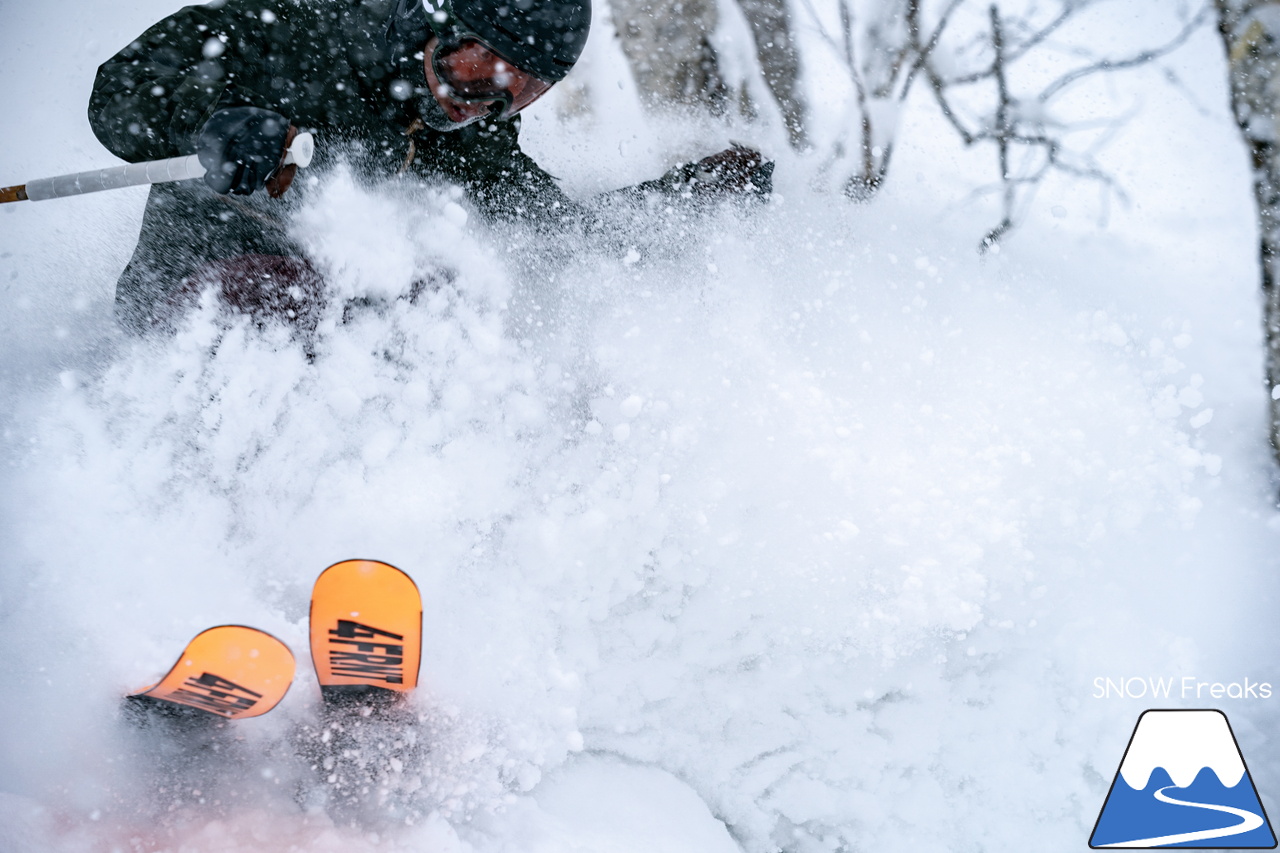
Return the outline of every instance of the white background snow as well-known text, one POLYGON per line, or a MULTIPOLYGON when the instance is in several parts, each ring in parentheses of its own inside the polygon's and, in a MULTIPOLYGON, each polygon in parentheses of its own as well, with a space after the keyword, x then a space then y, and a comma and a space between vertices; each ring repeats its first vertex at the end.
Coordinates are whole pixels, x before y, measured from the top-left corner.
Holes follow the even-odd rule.
MULTIPOLYGON (((778 160, 774 203, 689 224, 665 251, 583 250, 564 263, 528 250, 531 235, 492 232, 445 188, 367 187, 337 173, 297 224, 338 296, 386 296, 391 307, 324 324, 313 364, 285 334, 223 327, 205 310, 173 341, 140 345, 114 330, 111 288, 133 245, 144 195, 140 190, 0 208, 0 391, 4 472, 0 588, 5 723, 0 728, 0 832, 12 850, 750 851, 1083 849, 1138 713, 1150 705, 1224 708, 1267 806, 1280 791, 1271 700, 1094 699, 1095 677, 1155 676, 1280 683, 1273 632, 1280 533, 1266 432, 1254 228, 1246 156, 1229 117, 1220 41, 1207 27, 1170 60, 1189 92, 1147 68, 1081 90, 1075 115, 1135 114, 1102 155, 1132 196, 1131 206, 1102 205, 1096 189, 1050 182, 1000 254, 979 259, 974 246, 998 211, 969 193, 994 175, 993 151, 963 151, 924 98, 909 103, 890 181, 872 205, 852 206, 814 186, 815 161, 790 154, 775 129, 720 131, 644 120, 603 10, 581 69, 594 115, 563 118, 572 83, 528 113, 524 146, 578 196, 636 181, 746 135, 778 160), (287 747, 290 728, 315 717, 318 694, 305 651, 308 589, 325 565, 359 555, 405 568, 424 592, 426 644, 417 707, 430 746, 397 810, 348 820, 299 803, 308 775, 287 747), (159 676, 198 630, 230 621, 274 632, 299 654, 299 680, 276 712, 235 726, 224 767, 146 772, 147 745, 117 719, 119 697, 159 676), (448 268, 456 277, 416 306, 397 300, 418 276, 448 268)), ((176 4, 9 3, 1 3, 0 184, 113 163, 83 117, 95 67, 176 4)), ((1081 32, 1117 55, 1177 31, 1174 5, 1149 0, 1085 18, 1081 32)), ((807 73, 820 139, 832 135, 843 92, 811 34, 807 73)))

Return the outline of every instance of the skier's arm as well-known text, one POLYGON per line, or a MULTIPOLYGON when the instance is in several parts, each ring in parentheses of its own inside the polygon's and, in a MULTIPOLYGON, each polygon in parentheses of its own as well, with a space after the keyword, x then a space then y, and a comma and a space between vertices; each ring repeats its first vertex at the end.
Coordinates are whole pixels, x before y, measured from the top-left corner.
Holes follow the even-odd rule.
POLYGON ((548 223, 564 223, 589 217, 588 209, 562 192, 555 178, 539 166, 519 145, 520 116, 511 120, 486 128, 476 125, 435 137, 436 150, 423 166, 427 173, 438 173, 465 186, 471 201, 485 218, 496 221, 524 221, 548 223))
POLYGON ((552 177, 515 146, 501 160, 503 167, 481 183, 470 183, 470 197, 488 219, 542 223, 576 235, 576 246, 621 256, 638 250, 641 257, 660 251, 663 245, 676 238, 686 218, 700 216, 709 204, 734 198, 763 199, 771 192, 772 162, 765 162, 758 152, 737 146, 694 163, 678 165, 657 179, 595 196, 580 203, 566 196, 552 177))
POLYGON ((478 186, 473 194, 474 201, 489 217, 497 219, 514 219, 561 223, 589 218, 588 209, 572 199, 563 192, 554 178, 523 152, 517 149, 512 155, 508 165, 489 183, 478 186))
POLYGON ((766 198, 772 191, 773 162, 765 161, 758 151, 736 144, 730 148, 692 163, 678 164, 659 178, 602 194, 598 199, 606 205, 631 204, 657 199, 697 204, 703 202, 741 196, 766 198))
POLYGON ((534 220, 563 223, 577 222, 591 231, 609 230, 609 221, 623 214, 658 203, 681 213, 691 213, 707 203, 736 198, 767 198, 772 189, 773 163, 765 161, 758 151, 738 145, 692 163, 678 165, 657 179, 605 193, 583 202, 577 202, 566 195, 551 176, 517 146, 514 131, 506 135, 509 148, 490 160, 490 168, 471 181, 472 199, 489 218, 534 220))
POLYGON ((198 133, 215 110, 230 106, 255 106, 288 115, 289 87, 273 87, 271 70, 287 56, 291 31, 296 33, 304 22, 291 19, 305 14, 302 7, 284 4, 275 11, 264 8, 266 4, 232 0, 217 7, 191 6, 156 24, 99 68, 89 106, 89 121, 98 139, 117 156, 133 162, 188 154, 195 150, 198 133))

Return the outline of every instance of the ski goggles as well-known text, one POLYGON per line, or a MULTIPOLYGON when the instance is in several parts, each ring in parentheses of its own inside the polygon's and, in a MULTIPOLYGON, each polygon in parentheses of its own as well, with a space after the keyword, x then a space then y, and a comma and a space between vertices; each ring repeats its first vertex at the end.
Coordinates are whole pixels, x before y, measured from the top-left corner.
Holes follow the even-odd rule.
POLYGON ((459 38, 439 39, 431 58, 431 64, 437 78, 448 90, 445 94, 452 99, 466 103, 495 102, 493 117, 499 119, 506 119, 528 106, 550 89, 552 84, 522 70, 508 62, 477 38, 465 36, 459 38))

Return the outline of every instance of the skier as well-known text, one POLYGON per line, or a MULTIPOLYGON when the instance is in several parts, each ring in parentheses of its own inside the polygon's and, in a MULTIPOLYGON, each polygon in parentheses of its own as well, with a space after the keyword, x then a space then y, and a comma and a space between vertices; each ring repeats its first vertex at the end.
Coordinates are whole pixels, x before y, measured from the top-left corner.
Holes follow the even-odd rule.
MULTIPOLYGON (((428 0, 335 0, 308 4, 276 0, 216 0, 207 5, 187 7, 149 29, 99 68, 89 106, 90 123, 99 140, 117 156, 132 162, 196 153, 208 171, 202 180, 153 185, 146 207, 139 244, 116 286, 117 315, 126 328, 139 332, 169 323, 182 304, 209 283, 219 282, 224 300, 248 314, 283 313, 314 325, 322 284, 302 250, 286 233, 284 219, 306 193, 288 190, 294 167, 280 165, 288 142, 300 127, 317 135, 317 166, 345 157, 362 176, 375 179, 401 173, 459 184, 486 218, 593 226, 593 207, 574 204, 518 145, 519 113, 568 73, 582 53, 590 22, 590 0, 428 0)), ((772 167, 753 150, 736 146, 697 163, 681 165, 654 181, 613 193, 614 199, 642 200, 654 192, 695 206, 701 199, 769 192, 772 167)))

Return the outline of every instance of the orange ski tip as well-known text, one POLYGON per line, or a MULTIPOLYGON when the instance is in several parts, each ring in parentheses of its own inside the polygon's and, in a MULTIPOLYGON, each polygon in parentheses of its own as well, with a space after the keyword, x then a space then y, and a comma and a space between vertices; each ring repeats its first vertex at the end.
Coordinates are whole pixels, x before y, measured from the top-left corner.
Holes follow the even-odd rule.
POLYGON ((365 578, 370 578, 378 575, 391 574, 398 575, 417 591, 417 585, 408 574, 392 564, 383 561, 360 558, 339 561, 329 566, 320 574, 317 581, 331 571, 348 572, 356 573, 365 578))
POLYGON ((293 654, 283 642, 264 631, 241 625, 221 625, 203 631, 190 641, 176 663, 159 682, 134 694, 162 700, 199 709, 230 719, 241 719, 258 716, 271 710, 283 699, 292 682, 296 667, 293 654))
POLYGON ((375 560, 351 559, 332 564, 319 575, 313 590, 310 614, 311 652, 319 683, 323 687, 351 685, 378 687, 401 692, 411 691, 417 685, 420 663, 422 624, 421 598, 417 586, 407 574, 390 564, 375 560))

